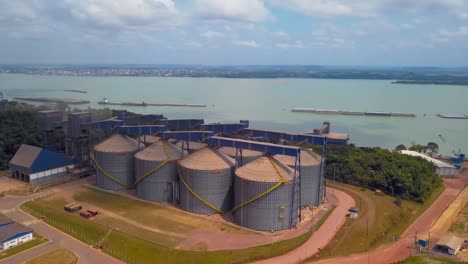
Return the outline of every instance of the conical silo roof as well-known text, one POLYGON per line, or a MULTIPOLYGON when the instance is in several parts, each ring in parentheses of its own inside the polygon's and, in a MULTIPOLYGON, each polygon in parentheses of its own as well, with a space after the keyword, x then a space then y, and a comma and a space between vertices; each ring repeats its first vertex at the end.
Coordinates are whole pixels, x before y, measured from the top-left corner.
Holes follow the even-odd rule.
MULTIPOLYGON (((237 156, 236 155, 236 148, 228 147, 222 147, 217 150, 220 152, 231 157, 237 156)), ((252 157, 261 156, 263 153, 256 151, 244 149, 243 148, 242 153, 243 157, 252 157)))
POLYGON ((167 142, 158 141, 135 154, 135 158, 140 160, 153 161, 164 161, 168 159, 166 148, 172 160, 179 160, 182 156, 182 150, 175 145, 167 142))
MULTIPOLYGON (((190 150, 199 150, 204 148, 208 145, 207 144, 198 142, 193 142, 191 141, 190 140, 189 145, 190 150)), ((187 147, 186 142, 182 141, 180 141, 175 144, 179 147, 181 147, 183 143, 185 148, 187 147)))
MULTIPOLYGON (((98 144, 94 147, 94 150, 100 152, 127 152, 138 151, 139 147, 138 141, 127 136, 119 134, 115 134, 110 137, 102 142, 98 144)), ((140 145, 140 148, 144 146, 140 145)))
POLYGON ((216 151, 210 148, 204 148, 200 150, 195 152, 186 158, 180 161, 180 165, 186 168, 197 170, 203 170, 224 169, 228 169, 232 167, 235 163, 234 159, 216 151))
POLYGON ((159 137, 147 135, 146 136, 142 136, 139 138, 141 142, 149 144, 153 144, 159 141, 160 141, 161 138, 159 137))
POLYGON ((244 166, 237 169, 235 172, 236 175, 241 178, 252 181, 265 182, 273 182, 288 181, 293 180, 292 171, 284 166, 281 166, 278 162, 267 157, 261 157, 244 166), (275 161, 275 165, 271 164, 275 161), (281 175, 283 178, 282 180, 281 175))
MULTIPOLYGON (((307 151, 301 151, 301 166, 308 166, 319 165, 320 163, 320 159, 318 155, 317 156, 312 154, 307 151)), ((292 156, 280 155, 275 155, 274 158, 275 159, 281 163, 288 166, 295 166, 295 160, 296 158, 292 156)))

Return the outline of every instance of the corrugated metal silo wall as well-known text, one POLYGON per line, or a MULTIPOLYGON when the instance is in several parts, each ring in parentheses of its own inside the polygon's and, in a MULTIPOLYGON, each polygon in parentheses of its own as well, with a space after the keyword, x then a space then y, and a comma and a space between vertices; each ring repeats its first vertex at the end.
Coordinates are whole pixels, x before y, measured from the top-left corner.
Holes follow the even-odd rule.
MULTIPOLYGON (((256 230, 271 231, 281 230, 290 228, 291 202, 293 188, 292 181, 280 186, 268 194, 251 203, 244 206, 238 209, 234 212, 234 220, 238 225, 256 230)), ((251 181, 235 176, 234 190, 235 194, 235 201, 234 206, 237 206, 265 192, 277 183, 251 181)), ((293 222, 296 222, 298 210, 293 210, 293 222)))
MULTIPOLYGON (((232 179, 233 167, 221 170, 197 170, 189 169, 179 165, 181 175, 180 175, 195 193, 212 205, 224 212, 229 211, 232 207, 232 179)), ((181 181, 180 184, 180 206, 182 209, 190 212, 209 215, 218 213, 194 196, 181 181)))
POLYGON ((134 174, 134 155, 137 151, 119 153, 109 152, 100 152, 96 151, 96 159, 100 166, 109 174, 114 178, 124 183, 126 183, 129 187, 124 186, 121 184, 109 178, 105 175, 98 169, 96 175, 97 186, 104 189, 111 190, 116 190, 127 189, 132 187, 135 181, 134 174))
MULTIPOLYGON (((162 167, 158 170, 140 181, 137 185, 137 192, 139 197, 146 200, 161 202, 173 202, 173 182, 177 180, 178 172, 177 166, 178 166, 176 162, 169 162, 162 167)), ((161 164, 164 161, 152 161, 137 159, 136 157, 135 162, 135 174, 136 179, 142 178, 145 174, 161 164)))
POLYGON ((320 180, 320 165, 314 165, 310 166, 302 166, 300 170, 301 184, 301 207, 308 206, 318 206, 322 202, 323 198, 323 188, 320 188, 321 181, 320 180), (322 190, 322 194, 318 193, 322 190))

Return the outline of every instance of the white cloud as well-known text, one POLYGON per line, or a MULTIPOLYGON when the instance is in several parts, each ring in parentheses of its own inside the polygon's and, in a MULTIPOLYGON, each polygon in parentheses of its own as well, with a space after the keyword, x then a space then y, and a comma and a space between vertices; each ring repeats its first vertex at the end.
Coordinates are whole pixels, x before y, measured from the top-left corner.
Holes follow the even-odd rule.
POLYGON ((338 27, 333 24, 325 23, 320 25, 319 29, 313 32, 312 35, 313 39, 312 43, 313 45, 324 46, 335 48, 340 47, 344 45, 346 41, 345 40, 346 31, 338 27))
POLYGON ((289 39, 289 34, 287 32, 281 31, 276 31, 278 32, 274 32, 274 35, 280 38, 289 39))
POLYGON ((198 48, 202 47, 202 44, 198 42, 194 41, 189 41, 183 44, 188 47, 198 48))
POLYGON ((268 0, 273 4, 295 12, 310 16, 328 17, 341 16, 348 16, 367 17, 376 16, 391 11, 400 11, 418 12, 422 11, 439 12, 447 12, 451 15, 455 15, 461 18, 468 17, 468 2, 464 0, 422 0, 414 1, 392 0, 363 0, 359 1, 339 0, 268 0))
POLYGON ((256 41, 252 40, 250 41, 235 41, 234 44, 238 46, 242 46, 256 48, 260 46, 256 41))
POLYGON ((408 23, 403 23, 402 25, 401 23, 401 28, 408 30, 413 28, 414 26, 412 24, 408 23))
POLYGON ((239 21, 244 22, 255 22, 264 21, 272 17, 269 11, 261 0, 197 0, 195 6, 197 16, 203 19, 213 20, 239 21))
POLYGON ((304 45, 302 41, 296 41, 293 43, 276 43, 275 46, 279 48, 285 49, 298 48, 304 48, 304 45))
POLYGON ((208 31, 203 32, 199 35, 206 38, 210 38, 221 37, 223 36, 223 33, 215 31, 208 30, 208 31))
POLYGON ((464 37, 468 36, 468 27, 459 27, 457 30, 453 31, 445 30, 441 30, 439 33, 439 35, 446 38, 455 37, 464 37))
POLYGON ((78 1, 74 0, 65 0, 63 3, 64 7, 69 10, 73 18, 81 22, 98 27, 115 27, 119 28, 127 26, 141 26, 155 23, 165 21, 172 16, 178 13, 175 4, 172 0, 82 0, 78 1))

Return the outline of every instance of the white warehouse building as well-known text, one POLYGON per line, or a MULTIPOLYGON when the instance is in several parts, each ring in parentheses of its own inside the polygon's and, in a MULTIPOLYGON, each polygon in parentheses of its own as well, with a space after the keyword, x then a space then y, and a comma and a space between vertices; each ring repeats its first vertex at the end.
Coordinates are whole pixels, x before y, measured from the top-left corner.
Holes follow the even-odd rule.
POLYGON ((26 227, 17 223, 11 222, 0 226, 0 249, 5 250, 24 243, 29 241, 33 239, 33 231, 26 227))
POLYGON ((414 151, 406 150, 401 150, 402 154, 413 156, 420 157, 433 163, 437 166, 436 172, 439 176, 448 178, 452 178, 455 177, 456 172, 456 168, 452 165, 442 161, 433 158, 418 152, 414 151))

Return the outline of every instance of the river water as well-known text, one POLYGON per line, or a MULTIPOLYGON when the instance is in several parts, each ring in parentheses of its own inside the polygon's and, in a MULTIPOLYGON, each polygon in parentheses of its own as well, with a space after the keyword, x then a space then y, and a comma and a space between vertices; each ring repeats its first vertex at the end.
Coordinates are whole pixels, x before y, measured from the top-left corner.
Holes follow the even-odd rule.
POLYGON ((207 104, 207 108, 155 107, 125 107, 130 111, 141 113, 161 113, 170 118, 204 118, 206 122, 237 122, 241 119, 251 120, 251 127, 292 132, 300 132, 309 131, 320 126, 323 121, 331 121, 332 131, 351 134, 351 143, 362 146, 377 146, 392 148, 401 143, 409 145, 413 142, 424 144, 430 141, 438 143, 443 154, 451 154, 452 149, 439 138, 440 133, 454 148, 468 151, 468 120, 454 120, 435 117, 436 113, 468 114, 468 86, 420 85, 393 84, 387 80, 342 80, 320 79, 232 79, 210 78, 104 77, 43 76, 3 74, 0 78, 0 89, 8 99, 17 96, 43 96, 63 98, 85 99, 91 101, 90 105, 81 107, 104 107, 96 103, 105 97, 110 101, 127 101, 161 103, 207 104), (406 112, 418 114, 416 118, 325 115, 306 113, 294 113, 289 110, 296 107, 334 109, 358 111, 375 111, 406 112), (65 92, 64 89, 86 90, 87 94, 65 92))

